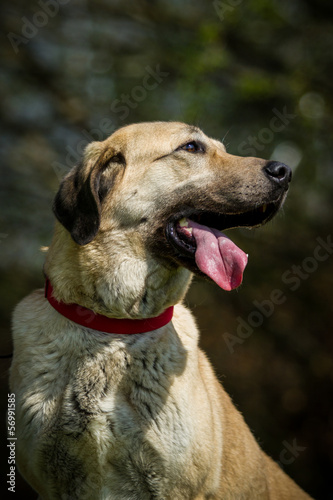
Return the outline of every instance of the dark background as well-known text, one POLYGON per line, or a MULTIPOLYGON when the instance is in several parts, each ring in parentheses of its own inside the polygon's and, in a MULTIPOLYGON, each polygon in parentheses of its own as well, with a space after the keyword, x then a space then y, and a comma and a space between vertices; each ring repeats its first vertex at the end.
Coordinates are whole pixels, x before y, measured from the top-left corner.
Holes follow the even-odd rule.
MULTIPOLYGON (((331 219, 333 200, 332 106, 333 4, 323 0, 226 0, 222 2, 161 0, 153 1, 3 0, 0 9, 2 30, 0 86, 1 100, 1 213, 0 217, 1 327, 0 353, 11 352, 10 317, 14 305, 34 288, 43 286, 41 246, 50 244, 54 219, 50 207, 60 179, 77 160, 84 145, 92 140, 103 139, 116 128, 132 122, 158 120, 179 120, 198 125, 209 135, 224 141, 230 153, 277 159, 290 165, 295 173, 289 196, 282 212, 267 226, 253 231, 235 230, 228 234, 250 255, 243 286, 239 290, 227 293, 210 284, 195 279, 186 300, 196 316, 202 333, 201 344, 208 354, 218 375, 265 451, 281 464, 285 471, 316 499, 333 499, 332 472, 333 426, 333 383, 332 284, 333 250, 322 246, 332 234, 331 219), (265 306, 265 315, 259 312, 258 305, 265 306), (278 294, 282 303, 273 303, 278 294), (146 76, 154 72, 161 76, 146 76)), ((8 472, 5 430, 9 360, 1 360, 1 484, 6 492, 5 477, 8 472)), ((16 498, 28 499, 37 497, 18 476, 16 498)))

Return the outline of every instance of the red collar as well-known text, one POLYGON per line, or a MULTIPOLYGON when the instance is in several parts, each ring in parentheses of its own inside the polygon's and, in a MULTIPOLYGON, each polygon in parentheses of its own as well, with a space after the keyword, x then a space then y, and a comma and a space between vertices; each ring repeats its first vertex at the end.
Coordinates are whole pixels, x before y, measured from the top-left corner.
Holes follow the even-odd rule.
POLYGON ((168 308, 157 317, 142 319, 126 319, 111 318, 95 313, 91 310, 77 304, 67 304, 57 301, 52 294, 53 290, 50 280, 46 279, 45 288, 45 296, 53 308, 62 315, 68 319, 82 326, 106 333, 123 334, 132 334, 149 332, 162 327, 171 321, 173 314, 173 306, 168 308))

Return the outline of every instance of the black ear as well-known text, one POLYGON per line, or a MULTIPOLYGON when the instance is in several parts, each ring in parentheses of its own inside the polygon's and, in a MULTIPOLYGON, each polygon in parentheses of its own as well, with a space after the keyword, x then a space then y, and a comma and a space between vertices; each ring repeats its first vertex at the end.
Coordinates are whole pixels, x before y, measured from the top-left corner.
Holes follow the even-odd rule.
POLYGON ((124 157, 109 150, 102 153, 88 175, 85 172, 83 163, 74 168, 63 180, 57 193, 53 205, 53 212, 59 221, 70 233, 74 241, 80 245, 85 245, 92 241, 96 235, 100 227, 101 207, 101 203, 107 192, 111 189, 116 177, 119 172, 119 164, 124 168, 125 162, 124 157), (106 180, 103 177, 103 173, 112 164, 115 168, 113 175, 108 175, 106 180))

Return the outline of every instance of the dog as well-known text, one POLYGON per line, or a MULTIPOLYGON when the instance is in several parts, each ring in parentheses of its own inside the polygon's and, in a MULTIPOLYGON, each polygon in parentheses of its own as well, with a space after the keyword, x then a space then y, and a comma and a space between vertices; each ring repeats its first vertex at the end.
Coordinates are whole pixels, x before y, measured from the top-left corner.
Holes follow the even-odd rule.
POLYGON ((261 450, 243 419, 218 381, 208 360, 198 346, 198 331, 191 313, 182 303, 193 273, 215 282, 225 290, 232 290, 241 284, 248 256, 220 231, 230 228, 259 226, 270 220, 283 204, 291 178, 291 169, 279 162, 228 154, 221 142, 208 137, 197 127, 177 122, 154 122, 129 125, 118 130, 104 141, 88 144, 82 160, 62 181, 53 206, 56 222, 53 240, 47 252, 44 269, 47 280, 46 292, 37 289, 17 306, 13 318, 14 353, 10 376, 10 388, 16 399, 17 441, 17 463, 22 474, 43 500, 243 500, 248 499, 301 500, 310 498, 261 450))

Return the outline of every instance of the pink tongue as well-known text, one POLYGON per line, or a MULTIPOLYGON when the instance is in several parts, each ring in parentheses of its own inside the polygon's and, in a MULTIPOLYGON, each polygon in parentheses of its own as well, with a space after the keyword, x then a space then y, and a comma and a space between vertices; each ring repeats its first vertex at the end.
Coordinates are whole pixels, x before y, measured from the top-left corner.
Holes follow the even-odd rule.
POLYGON ((214 228, 210 228, 187 219, 188 224, 193 230, 192 234, 196 242, 197 248, 195 254, 195 260, 199 269, 217 283, 222 288, 228 291, 238 287, 241 284, 244 270, 247 264, 247 255, 239 248, 226 236, 222 233, 214 228))

